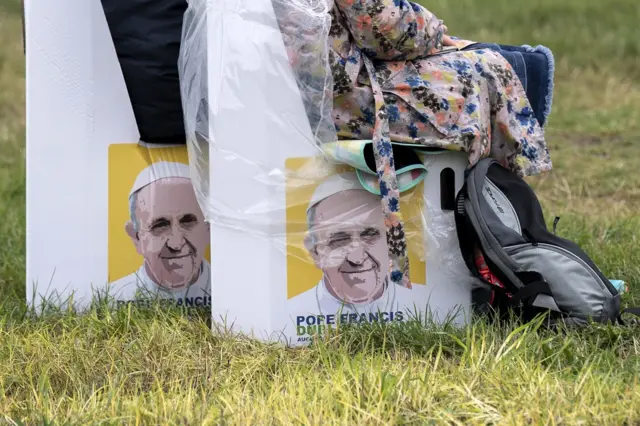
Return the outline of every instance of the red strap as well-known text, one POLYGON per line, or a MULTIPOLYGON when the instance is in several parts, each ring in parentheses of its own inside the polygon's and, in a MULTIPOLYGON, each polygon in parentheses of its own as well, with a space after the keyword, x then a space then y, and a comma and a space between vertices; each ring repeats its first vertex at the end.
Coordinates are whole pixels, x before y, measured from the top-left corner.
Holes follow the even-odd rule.
MULTIPOLYGON (((477 247, 475 249, 475 263, 479 273, 487 283, 500 288, 503 289, 505 288, 504 284, 490 271, 487 265, 484 257, 477 247)), ((513 296, 509 293, 505 293, 507 297, 511 298, 513 296)), ((492 303, 494 295, 492 294, 492 303)))

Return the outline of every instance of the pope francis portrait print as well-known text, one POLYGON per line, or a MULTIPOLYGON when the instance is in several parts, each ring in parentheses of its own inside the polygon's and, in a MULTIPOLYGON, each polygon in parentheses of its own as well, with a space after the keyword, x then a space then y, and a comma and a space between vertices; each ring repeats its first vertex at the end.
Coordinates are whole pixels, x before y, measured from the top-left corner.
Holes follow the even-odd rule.
POLYGON ((123 228, 138 253, 143 259, 142 265, 134 272, 110 284, 110 293, 116 300, 125 301, 132 300, 138 296, 145 296, 176 299, 177 303, 198 306, 208 306, 210 302, 210 266, 203 256, 210 241, 210 230, 199 205, 191 182, 189 166, 178 162, 158 162, 144 169, 137 177, 129 193, 129 219, 123 228))
POLYGON ((307 231, 304 241, 305 247, 316 267, 322 271, 322 278, 314 287, 290 299, 291 309, 296 315, 350 313, 363 313, 388 312, 412 306, 414 301, 420 300, 422 286, 404 287, 390 281, 388 275, 390 264, 383 213, 379 197, 363 188, 355 173, 348 172, 331 176, 319 185, 308 204, 307 213, 307 231))

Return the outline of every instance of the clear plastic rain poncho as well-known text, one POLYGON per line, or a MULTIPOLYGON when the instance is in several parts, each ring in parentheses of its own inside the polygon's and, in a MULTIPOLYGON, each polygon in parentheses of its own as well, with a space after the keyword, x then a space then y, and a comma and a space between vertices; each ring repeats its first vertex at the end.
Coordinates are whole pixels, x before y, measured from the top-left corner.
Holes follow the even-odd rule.
MULTIPOLYGON (((323 146, 338 141, 333 120, 333 79, 329 62, 332 0, 190 0, 184 23, 179 67, 189 155, 197 197, 211 226, 213 307, 227 308, 241 315, 253 315, 267 302, 279 313, 260 317, 278 330, 288 320, 294 320, 298 335, 320 325, 317 315, 333 315, 333 310, 347 306, 351 312, 382 310, 387 320, 400 320, 409 316, 402 313, 409 304, 422 310, 468 304, 468 271, 459 253, 451 202, 461 184, 466 158, 455 153, 421 155, 409 150, 405 153, 407 168, 398 178, 410 269, 410 285, 402 286, 390 283, 388 250, 375 165, 372 165, 371 141, 342 141, 344 158, 355 155, 356 160, 340 162, 326 156, 323 146), (230 295, 231 290, 215 288, 231 281, 238 282, 237 292, 250 291, 252 297, 230 295), (245 281, 251 288, 240 289, 245 281)), ((338 318, 353 322, 352 313, 338 318)))

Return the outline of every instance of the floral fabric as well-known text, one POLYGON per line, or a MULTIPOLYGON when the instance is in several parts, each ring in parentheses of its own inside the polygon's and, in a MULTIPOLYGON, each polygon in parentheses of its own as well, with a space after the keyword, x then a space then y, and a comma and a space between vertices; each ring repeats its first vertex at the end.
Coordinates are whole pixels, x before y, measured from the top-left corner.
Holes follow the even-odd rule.
POLYGON ((456 39, 456 48, 443 48, 444 27, 442 21, 423 7, 405 0, 336 0, 332 15, 330 63, 334 80, 334 101, 333 116, 339 139, 372 139, 381 191, 382 205, 386 220, 391 263, 391 279, 398 284, 408 286, 408 265, 402 217, 398 209, 399 195, 391 142, 402 142, 468 153, 470 166, 489 155, 521 176, 534 175, 550 170, 552 166, 543 131, 535 117, 523 87, 510 65, 499 53, 486 49, 463 51, 459 49, 472 42, 456 39))

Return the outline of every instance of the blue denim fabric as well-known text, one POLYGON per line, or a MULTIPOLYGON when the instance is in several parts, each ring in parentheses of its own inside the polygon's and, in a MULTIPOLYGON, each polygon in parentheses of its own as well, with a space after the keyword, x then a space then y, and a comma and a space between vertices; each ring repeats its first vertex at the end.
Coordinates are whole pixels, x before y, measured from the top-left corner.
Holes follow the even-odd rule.
POLYGON ((554 84, 554 71, 555 67, 553 54, 547 47, 543 46, 532 47, 527 45, 521 46, 513 46, 490 43, 477 43, 467 47, 463 50, 489 49, 499 52, 511 65, 521 81, 538 122, 543 127, 546 123, 552 107, 554 84))

